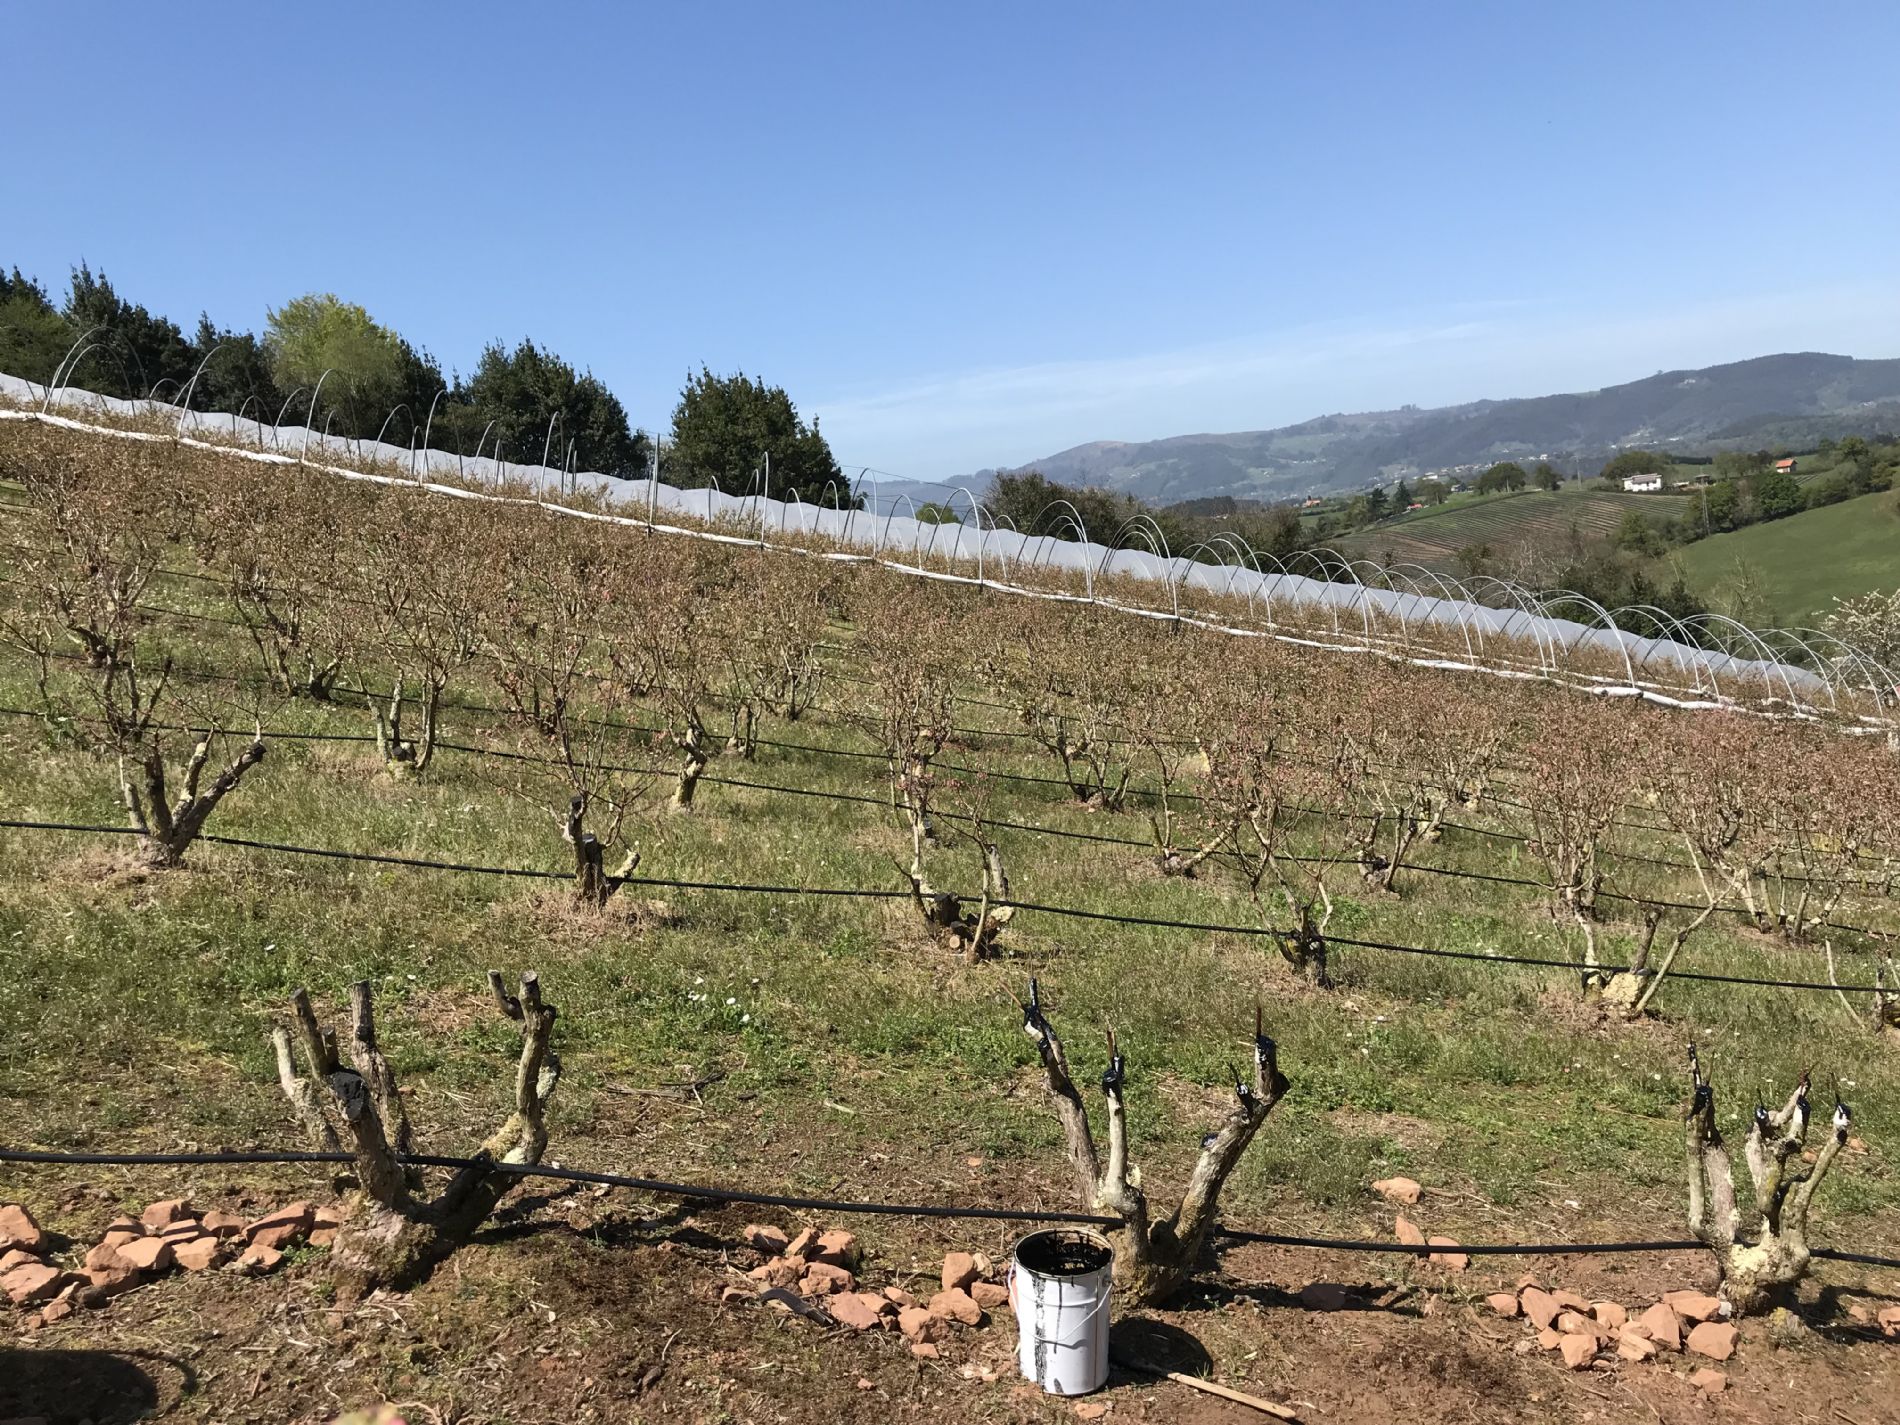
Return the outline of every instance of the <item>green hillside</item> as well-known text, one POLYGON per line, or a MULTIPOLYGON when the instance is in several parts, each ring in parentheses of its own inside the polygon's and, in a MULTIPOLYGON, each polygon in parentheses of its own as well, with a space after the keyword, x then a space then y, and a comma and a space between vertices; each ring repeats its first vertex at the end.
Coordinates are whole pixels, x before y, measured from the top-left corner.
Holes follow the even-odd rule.
POLYGON ((1627 510, 1635 507, 1656 518, 1676 514, 1682 507, 1675 497, 1568 487, 1552 492, 1530 490, 1506 495, 1457 497, 1444 505, 1386 521, 1335 540, 1332 545, 1352 557, 1415 563, 1446 573, 1459 573, 1458 550, 1486 544, 1495 554, 1526 543, 1546 543, 1567 536, 1573 527, 1587 537, 1613 535, 1627 510))
POLYGON ((1744 570, 1761 603, 1753 617, 1781 624, 1809 624, 1830 608, 1833 597, 1847 598, 1900 585, 1900 505, 1891 491, 1857 498, 1693 543, 1673 553, 1658 565, 1679 564, 1689 585, 1719 606, 1732 599, 1744 570))

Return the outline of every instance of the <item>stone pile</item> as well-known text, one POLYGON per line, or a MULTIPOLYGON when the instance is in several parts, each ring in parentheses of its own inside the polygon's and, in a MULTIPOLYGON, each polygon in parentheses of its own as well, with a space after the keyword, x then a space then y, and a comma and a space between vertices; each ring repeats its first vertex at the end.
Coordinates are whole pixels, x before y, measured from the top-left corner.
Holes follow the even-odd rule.
POLYGON ((857 1275, 862 1259, 853 1233, 805 1228, 789 1239, 781 1228, 755 1223, 744 1230, 745 1241, 766 1260, 745 1274, 765 1301, 791 1311, 800 1303, 819 1310, 835 1323, 859 1332, 882 1330, 900 1333, 918 1358, 935 1358, 956 1326, 980 1327, 989 1311, 1007 1304, 1007 1291, 995 1281, 995 1265, 984 1255, 953 1251, 943 1260, 938 1290, 922 1297, 894 1284, 866 1290, 857 1275))
MULTIPOLYGON (((1542 1349, 1559 1352, 1568 1368, 1582 1371, 1604 1355, 1635 1363, 1650 1361, 1668 1354, 1686 1353, 1721 1362, 1734 1355, 1738 1329, 1724 1320, 1722 1304, 1716 1298, 1697 1291, 1673 1291, 1635 1314, 1619 1302, 1587 1299, 1566 1289, 1546 1290, 1535 1278, 1521 1278, 1516 1292, 1496 1292, 1485 1299, 1488 1307, 1500 1317, 1521 1318, 1537 1333, 1534 1341, 1520 1342, 1519 1352, 1542 1349)), ((1720 1372, 1705 1367, 1690 1378, 1709 1394, 1721 1390, 1727 1382, 1720 1372)))
POLYGON ((199 1272, 221 1265, 252 1272, 269 1272, 281 1263, 285 1249, 305 1239, 317 1247, 330 1244, 342 1219, 335 1207, 298 1202, 251 1221, 224 1211, 195 1212, 183 1198, 150 1203, 138 1218, 117 1217, 75 1265, 60 1266, 48 1238, 24 1207, 0 1203, 0 1290, 13 1305, 29 1309, 28 1329, 61 1321, 78 1305, 97 1307, 134 1288, 174 1271, 199 1272))

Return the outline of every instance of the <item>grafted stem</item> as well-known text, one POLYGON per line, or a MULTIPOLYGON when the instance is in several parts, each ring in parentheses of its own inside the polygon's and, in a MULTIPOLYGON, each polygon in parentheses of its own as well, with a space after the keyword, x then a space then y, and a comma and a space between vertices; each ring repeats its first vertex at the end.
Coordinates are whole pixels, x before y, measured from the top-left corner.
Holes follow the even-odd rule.
POLYGON ((1206 1139, 1178 1206, 1166 1217, 1153 1222, 1139 1167, 1132 1163, 1123 1087, 1127 1067, 1111 1030, 1108 1035, 1109 1063, 1100 1081, 1106 1105, 1107 1158, 1099 1157, 1085 1106, 1075 1084, 1063 1045, 1043 1010, 1038 982, 1031 980, 1029 1000, 1022 1005, 1024 1031, 1036 1042, 1045 1080, 1064 1131, 1067 1152, 1087 1210, 1115 1213, 1122 1225, 1108 1234, 1115 1254, 1114 1276, 1126 1300, 1137 1306, 1160 1303, 1178 1291, 1198 1266, 1214 1223, 1220 1192, 1258 1129, 1291 1085, 1277 1067, 1277 1045, 1264 1032, 1261 1013, 1256 1007, 1252 1080, 1235 1075, 1235 1103, 1206 1139))
POLYGON ((335 1037, 321 1027, 307 994, 301 988, 292 995, 292 1015, 307 1074, 298 1074, 290 1031, 276 1026, 271 1036, 281 1086, 312 1143, 329 1152, 348 1141, 362 1195, 338 1237, 332 1259, 341 1289, 358 1295, 381 1285, 401 1290, 418 1282, 473 1234, 517 1180, 496 1165, 538 1163, 547 1146, 545 1109, 560 1077, 560 1061, 549 1046, 557 1011, 542 1000, 537 975, 523 974, 518 995, 508 994, 498 973, 490 972, 490 986, 502 1014, 521 1025, 522 1035, 511 1113, 466 1167, 433 1200, 419 1195, 420 1173, 402 1160, 411 1152, 411 1129, 394 1074, 378 1045, 369 983, 351 986, 351 1068, 340 1065, 335 1037))
POLYGON ((1690 1048, 1692 1098, 1685 1112, 1685 1149, 1688 1178, 1688 1226, 1714 1252, 1722 1279, 1720 1297, 1733 1315, 1755 1314, 1777 1304, 1804 1275, 1808 1267, 1807 1218, 1813 1195, 1847 1140, 1852 1113, 1844 1103, 1836 1103, 1829 1138, 1808 1168, 1799 1160, 1809 1124, 1809 1076, 1804 1073, 1785 1105, 1777 1111, 1757 1106, 1743 1148, 1752 1183, 1753 1242, 1745 1240, 1729 1156, 1716 1124, 1714 1090, 1703 1076, 1695 1047, 1690 1048))

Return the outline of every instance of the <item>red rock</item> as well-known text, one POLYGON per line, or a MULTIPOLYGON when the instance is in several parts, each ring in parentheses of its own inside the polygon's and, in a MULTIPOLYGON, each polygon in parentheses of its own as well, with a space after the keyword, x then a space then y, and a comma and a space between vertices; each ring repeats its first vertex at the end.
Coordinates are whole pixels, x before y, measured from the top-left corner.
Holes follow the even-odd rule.
POLYGON ((915 1298, 902 1288, 892 1285, 884 1288, 882 1294, 891 1302, 899 1307, 915 1305, 915 1298))
POLYGON ((830 1295, 836 1293, 853 1291, 856 1285, 855 1278, 849 1270, 823 1261, 813 1261, 808 1265, 800 1283, 800 1292, 807 1296, 830 1295))
POLYGON ((317 1228, 327 1227, 332 1228, 340 1227, 345 1219, 345 1210, 341 1203, 332 1202, 317 1205, 313 1211, 313 1226, 317 1228))
POLYGON ((928 1310, 933 1314, 973 1326, 981 1324, 983 1311, 968 1293, 959 1288, 939 1292, 930 1299, 928 1310))
POLYGON ((1599 1324, 1592 1318, 1573 1311, 1561 1312, 1555 1323, 1556 1329, 1567 1334, 1583 1334, 1596 1338, 1602 1334, 1599 1324))
POLYGON ((1634 1335, 1624 1335, 1618 1340, 1617 1347, 1618 1353, 1623 1359, 1638 1363, 1649 1360, 1657 1355, 1659 1349, 1654 1342, 1645 1337, 1634 1335))
POLYGON ((1108 1412, 1109 1407, 1106 1403, 1098 1402, 1078 1402, 1073 1408, 1074 1414, 1080 1419, 1086 1421, 1094 1421, 1102 1419, 1108 1412))
POLYGON ((864 1296, 857 1293, 843 1293, 834 1297, 827 1305, 833 1317, 841 1324, 853 1330, 861 1332, 877 1328, 882 1322, 881 1313, 874 1307, 868 1304, 864 1296))
POLYGON ((1594 1333, 1565 1333, 1559 1345, 1559 1351, 1567 1367, 1573 1370, 1583 1369, 1594 1359, 1599 1345, 1594 1333))
POLYGON ((1715 1318, 1720 1310, 1720 1301, 1716 1298, 1697 1291, 1674 1291, 1664 1293, 1662 1300, 1686 1323, 1706 1322, 1715 1318))
POLYGON ((70 1297, 62 1297, 48 1303, 41 1313, 42 1324, 54 1324, 72 1314, 74 1308, 70 1297))
POLYGON ((151 1273, 161 1272, 172 1265, 174 1248, 171 1241, 162 1237, 149 1237, 126 1242, 114 1249, 123 1261, 142 1272, 151 1273))
POLYGON ((976 1281, 968 1290, 978 1306, 986 1310, 993 1310, 1006 1306, 1008 1302, 1008 1291, 1003 1285, 984 1281, 976 1281))
MULTIPOLYGON (((1465 1271, 1469 1265, 1469 1255, 1455 1250, 1430 1252, 1428 1259, 1431 1263, 1442 1266, 1452 1271, 1465 1271)), ((1460 1244, 1454 1239, 1448 1237, 1433 1235, 1428 1240, 1429 1245, 1440 1248, 1456 1249, 1460 1244)))
POLYGON ((1590 1303, 1582 1297, 1566 1289, 1559 1289, 1550 1293, 1561 1308, 1565 1308, 1585 1314, 1590 1312, 1590 1303))
POLYGON ((0 1278, 0 1288, 15 1305, 24 1305, 49 1300, 58 1294, 66 1283, 65 1274, 57 1268, 38 1262, 30 1262, 15 1268, 0 1278))
POLYGON ((915 1357, 922 1359, 938 1359, 941 1353, 937 1345, 926 1342, 913 1342, 910 1347, 911 1354, 915 1357))
POLYGON ((811 1256, 813 1260, 849 1270, 857 1265, 859 1255, 857 1240, 852 1233, 840 1230, 825 1232, 819 1236, 811 1256))
POLYGON ((1518 1297, 1510 1293, 1500 1292, 1491 1294, 1486 1297, 1486 1304, 1497 1316, 1514 1319, 1519 1313, 1518 1297))
POLYGON ((130 1267, 130 1263, 120 1256, 115 1245, 103 1242, 89 1249, 84 1260, 84 1266, 87 1271, 102 1271, 130 1267))
POLYGON ((966 1290, 979 1276, 974 1256, 969 1253, 957 1251, 947 1254, 944 1260, 941 1273, 941 1285, 944 1290, 966 1290))
POLYGON ((1566 1334, 1553 1328, 1546 1327, 1540 1330, 1536 1339, 1539 1346, 1546 1350, 1558 1349, 1566 1338, 1566 1334))
POLYGON ((293 1245, 308 1234, 306 1229, 294 1223, 281 1223, 255 1228, 248 1238, 252 1244, 281 1250, 293 1245))
POLYGON ((746 1272, 748 1279, 772 1287, 790 1287, 795 1285, 804 1274, 805 1265, 802 1261, 782 1256, 746 1272))
POLYGON ((1666 1304, 1659 1302, 1644 1311, 1635 1324, 1660 1347, 1672 1351, 1679 1351, 1683 1348, 1680 1322, 1673 1310, 1666 1304))
POLYGON ((1888 1335, 1895 1335, 1900 1334, 1900 1305, 1883 1307, 1878 1313, 1876 1319, 1883 1332, 1888 1335))
POLYGON ((176 1244, 172 1250, 176 1264, 185 1270, 195 1272, 205 1270, 215 1263, 220 1247, 219 1239, 205 1234, 176 1244))
POLYGON ((19 1204, 0 1204, 0 1250, 19 1249, 38 1255, 46 1248, 44 1234, 29 1212, 19 1204))
POLYGON ((1536 1287, 1525 1287, 1520 1294, 1523 1311, 1533 1325, 1541 1330, 1550 1327, 1561 1309, 1554 1296, 1536 1287))
POLYGON ((1704 1320, 1689 1332, 1685 1345, 1687 1350, 1717 1361, 1724 1361, 1733 1356, 1738 1330, 1731 1324, 1704 1320))
POLYGON ((1870 1325, 1874 1323, 1875 1318, 1865 1305, 1861 1303, 1853 1303, 1848 1306, 1848 1314, 1851 1320, 1862 1325, 1870 1325))
POLYGON ((246 1234, 252 1243, 276 1249, 280 1249, 306 1234, 314 1224, 314 1211, 308 1202, 296 1202, 252 1222, 246 1234))
POLYGON ((316 1227, 311 1231, 307 1240, 312 1247, 329 1247, 333 1245, 340 1229, 333 1227, 316 1227))
POLYGON ((125 1242, 137 1240, 147 1235, 141 1225, 135 1223, 128 1226, 115 1225, 108 1228, 101 1239, 103 1245, 116 1246, 125 1242))
POLYGON ((202 1226, 196 1217, 182 1217, 162 1228, 158 1235, 170 1238, 193 1237, 202 1234, 202 1226))
POLYGON ((783 1255, 789 1243, 789 1239, 783 1230, 775 1226, 764 1224, 750 1224, 743 1229, 743 1237, 748 1244, 769 1258, 783 1255))
POLYGON ((10 1249, 0 1256, 0 1276, 4 1276, 16 1267, 40 1263, 41 1259, 37 1254, 20 1249, 10 1249))
POLYGON ((281 1263, 283 1256, 282 1252, 270 1246, 254 1243, 245 1249, 239 1259, 242 1264, 261 1272, 268 1272, 274 1269, 281 1263))
POLYGON ((818 1240, 819 1234, 817 1228, 807 1227, 799 1232, 786 1247, 785 1255, 802 1259, 810 1254, 818 1240))
POLYGON ((1694 1371, 1689 1378, 1692 1384, 1706 1394, 1712 1395, 1720 1393, 1726 1389, 1727 1379, 1724 1373, 1708 1366, 1694 1371))
POLYGON ((899 1329, 906 1338, 916 1343, 943 1341, 947 1333, 948 1325, 944 1319, 921 1307, 913 1306, 901 1309, 898 1320, 899 1329))
POLYGON ((1404 1216, 1400 1214, 1395 1221, 1395 1233, 1399 1241, 1409 1246, 1427 1246, 1425 1235, 1419 1228, 1404 1216))
POLYGON ((1414 1180, 1404 1177, 1396 1177, 1372 1182, 1372 1189, 1391 1201, 1407 1205, 1412 1205, 1418 1203, 1421 1192, 1421 1185, 1414 1180))
POLYGON ((141 1274, 134 1268, 127 1265, 118 1267, 90 1271, 86 1273, 88 1285, 80 1294, 81 1303, 91 1306, 103 1305, 106 1301, 138 1286, 142 1280, 141 1274))
POLYGON ((1618 1332, 1628 1321, 1627 1309, 1618 1303, 1607 1301, 1592 1302, 1591 1313, 1600 1325, 1610 1332, 1618 1332))
POLYGON ((187 1202, 183 1199, 172 1199, 151 1203, 141 1215, 140 1221, 146 1228, 157 1231, 190 1214, 187 1202))
POLYGON ((242 1235, 246 1225, 244 1219, 234 1214, 218 1210, 214 1210, 204 1214, 200 1222, 201 1229, 205 1232, 222 1239, 242 1235))

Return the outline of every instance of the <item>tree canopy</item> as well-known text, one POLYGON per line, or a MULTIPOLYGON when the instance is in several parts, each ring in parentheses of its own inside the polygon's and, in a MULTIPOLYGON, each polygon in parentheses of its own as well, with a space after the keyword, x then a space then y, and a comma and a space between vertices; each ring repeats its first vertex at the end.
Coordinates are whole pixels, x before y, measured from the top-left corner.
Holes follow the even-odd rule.
POLYGON ((484 349, 475 373, 458 395, 472 413, 468 420, 479 434, 494 422, 488 438, 508 461, 539 464, 546 449, 548 463, 559 468, 572 442, 575 468, 625 479, 643 478, 649 473, 650 443, 645 434, 632 432, 624 406, 591 372, 578 372, 569 363, 525 338, 510 351, 497 341, 484 349))
POLYGON ((275 383, 286 392, 304 390, 306 404, 324 381, 322 399, 348 415, 352 434, 367 428, 372 436, 395 406, 404 402, 407 385, 401 338, 375 322, 361 305, 345 302, 330 293, 311 293, 268 311, 264 344, 275 383))
POLYGON ((714 485, 732 495, 758 488, 770 456, 770 495, 779 498, 794 490, 805 502, 848 505, 852 494, 815 418, 808 423, 801 419, 786 390, 740 372, 719 377, 703 366, 697 375, 689 376, 673 415, 671 441, 663 452, 662 478, 678 488, 701 488, 714 485))
POLYGON ((1514 462, 1498 462, 1485 471, 1476 482, 1476 490, 1483 495, 1501 491, 1516 491, 1524 489, 1529 479, 1522 467, 1514 462))

